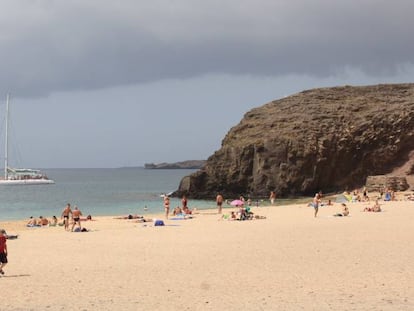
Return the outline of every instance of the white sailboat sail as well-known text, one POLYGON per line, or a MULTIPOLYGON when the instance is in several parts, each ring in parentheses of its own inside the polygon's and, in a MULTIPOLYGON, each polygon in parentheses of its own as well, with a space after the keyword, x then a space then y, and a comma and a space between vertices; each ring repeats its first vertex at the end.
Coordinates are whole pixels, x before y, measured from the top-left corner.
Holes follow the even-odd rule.
POLYGON ((39 170, 32 169, 28 169, 14 168, 9 167, 9 94, 7 94, 6 103, 6 120, 5 141, 5 145, 4 178, 0 180, 0 185, 29 185, 54 184, 54 181, 50 179, 39 170))

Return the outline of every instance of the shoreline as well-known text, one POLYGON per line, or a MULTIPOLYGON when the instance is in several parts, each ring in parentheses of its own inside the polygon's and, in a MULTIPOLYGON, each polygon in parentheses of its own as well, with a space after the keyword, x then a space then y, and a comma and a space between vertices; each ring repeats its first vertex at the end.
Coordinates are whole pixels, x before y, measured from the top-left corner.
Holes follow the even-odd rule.
MULTIPOLYGON (((252 210, 259 211, 262 209, 280 207, 296 208, 308 205, 312 200, 311 196, 307 198, 301 197, 302 198, 290 199, 276 199, 274 205, 270 204, 269 200, 263 199, 261 201, 261 205, 258 206, 253 203, 249 206, 252 210)), ((55 226, 44 226, 32 228, 26 226, 26 225, 30 218, 24 219, 18 218, 20 219, 0 220, 0 228, 4 228, 7 232, 7 228, 25 230, 44 229, 55 226)), ((93 221, 83 220, 82 223, 89 223, 93 224, 94 221, 101 219, 128 220, 130 219, 117 219, 116 217, 128 216, 130 214, 117 214, 115 215, 98 215, 96 216, 92 215, 93 221)), ((210 215, 215 214, 219 215, 216 207, 200 207, 194 206, 196 209, 196 213, 194 216, 206 214, 210 215)), ((165 220, 165 215, 161 210, 160 212, 136 213, 129 213, 132 215, 139 215, 145 218, 153 218, 165 220)), ((406 199, 406 197, 414 192, 409 190, 405 191, 396 192, 396 200, 392 202, 402 202, 400 201, 412 202, 406 199)), ((342 194, 326 194, 324 198, 323 202, 327 202, 328 200, 332 200, 333 206, 337 206, 339 208, 340 204, 334 200, 342 194)), ((379 198, 379 193, 373 192, 375 193, 370 193, 370 202, 347 202, 347 204, 370 204, 374 202, 376 198, 379 198)), ((223 204, 223 215, 226 210, 229 211, 236 208, 228 204, 223 204)), ((47 215, 42 217, 46 217, 49 221, 53 215, 47 215)), ((170 218, 173 217, 172 213, 173 207, 170 208, 170 218)), ((58 223, 63 220, 58 216, 58 223)), ((61 227, 60 225, 56 225, 56 227, 61 227)), ((83 215, 85 219, 87 215, 83 215)), ((215 204, 213 201, 211 205, 215 204)), ((319 208, 323 209, 324 207, 319 208)))

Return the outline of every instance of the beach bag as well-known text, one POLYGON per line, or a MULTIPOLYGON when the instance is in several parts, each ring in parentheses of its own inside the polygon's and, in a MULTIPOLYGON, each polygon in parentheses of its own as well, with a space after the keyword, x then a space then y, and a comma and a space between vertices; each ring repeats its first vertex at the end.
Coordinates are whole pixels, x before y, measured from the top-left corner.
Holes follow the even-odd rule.
POLYGON ((154 225, 155 226, 164 226, 164 224, 163 220, 155 220, 154 225))

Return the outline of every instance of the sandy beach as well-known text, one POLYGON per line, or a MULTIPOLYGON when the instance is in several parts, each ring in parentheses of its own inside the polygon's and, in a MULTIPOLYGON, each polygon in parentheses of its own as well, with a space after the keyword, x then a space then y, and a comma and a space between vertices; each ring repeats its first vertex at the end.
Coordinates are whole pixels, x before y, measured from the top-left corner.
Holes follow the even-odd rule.
MULTIPOLYGON (((340 204, 321 208, 317 218, 313 218, 313 209, 305 204, 253 208, 253 212, 267 218, 248 221, 222 221, 216 210, 202 211, 190 220, 167 220, 164 228, 111 217, 99 217, 94 221, 81 223, 92 232, 78 233, 66 232, 63 227, 25 228, 26 221, 0 222, 0 228, 5 228, 9 234, 20 234, 17 240, 8 240, 9 263, 5 268, 6 275, 0 278, 0 310, 308 310, 414 310, 414 225, 414 202, 408 201, 382 202, 383 213, 361 212, 373 203, 349 203, 350 217, 332 217, 341 210, 340 204)), ((226 208, 224 214, 233 209, 226 208)))

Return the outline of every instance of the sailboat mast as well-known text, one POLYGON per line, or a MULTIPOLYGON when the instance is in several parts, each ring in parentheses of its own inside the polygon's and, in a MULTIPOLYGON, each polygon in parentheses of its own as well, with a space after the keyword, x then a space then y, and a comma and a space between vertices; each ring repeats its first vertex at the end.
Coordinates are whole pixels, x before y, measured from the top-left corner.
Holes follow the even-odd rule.
POLYGON ((7 180, 8 178, 8 144, 9 146, 8 140, 9 122, 9 94, 7 94, 6 103, 6 120, 5 139, 5 162, 4 167, 5 165, 4 172, 4 179, 7 180))

